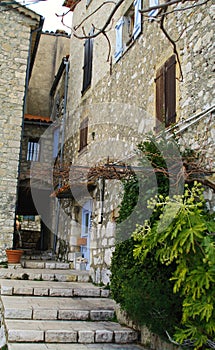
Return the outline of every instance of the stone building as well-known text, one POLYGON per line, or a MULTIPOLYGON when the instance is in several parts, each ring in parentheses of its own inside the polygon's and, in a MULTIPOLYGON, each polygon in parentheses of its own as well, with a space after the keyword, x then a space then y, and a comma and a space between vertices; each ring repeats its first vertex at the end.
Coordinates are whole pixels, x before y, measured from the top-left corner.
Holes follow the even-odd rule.
MULTIPOLYGON (((57 127, 54 118, 53 104, 56 81, 58 78, 59 70, 65 57, 69 54, 70 40, 70 36, 63 31, 58 30, 54 33, 42 32, 28 90, 26 112, 24 118, 24 125, 22 138, 19 181, 18 190, 18 202, 16 214, 22 218, 21 226, 22 246, 30 255, 36 251, 54 250, 54 243, 53 232, 54 228, 51 224, 52 208, 52 201, 50 197, 52 190, 52 182, 49 176, 53 161, 53 144, 56 137, 56 131, 57 127), (42 173, 43 178, 39 179, 42 173)), ((64 97, 62 95, 55 97, 55 106, 59 104, 59 99, 64 97)))
POLYGON ((0 191, 1 195, 0 212, 0 260, 5 260, 5 249, 13 246, 13 237, 15 222, 15 216, 17 201, 17 189, 19 170, 20 148, 24 115, 24 110, 26 102, 26 94, 28 85, 29 77, 31 73, 43 24, 43 18, 39 15, 15 2, 9 3, 6 7, 6 3, 1 1, 0 4, 0 96, 1 103, 0 122, 0 135, 1 143, 0 152, 1 156, 0 177, 0 191))
MULTIPOLYGON (((1 50, 0 61, 1 129, 1 163, 0 182, 1 196, 0 219, 1 230, 0 239, 0 260, 5 260, 5 249, 14 245, 15 216, 19 215, 27 219, 22 222, 23 240, 28 247, 33 245, 41 249, 53 248, 53 235, 38 214, 38 203, 42 203, 42 207, 51 208, 50 197, 52 190, 52 185, 48 178, 47 174, 50 170, 53 157, 53 129, 49 126, 52 124, 51 115, 53 101, 52 86, 63 57, 69 54, 70 38, 64 31, 46 32, 42 34, 43 18, 34 12, 17 3, 7 5, 0 1, 0 20, 1 24, 0 35, 0 46, 1 50), (31 180, 32 172, 41 172, 45 163, 45 173, 42 183, 36 177, 31 180), (44 136, 44 132, 50 128, 49 132, 44 136), (44 148, 47 152, 45 157, 43 153, 44 148)), ((46 209, 46 224, 50 217, 50 211, 46 209)))
MULTIPOLYGON (((181 147, 190 147, 196 150, 204 149, 205 165, 214 168, 214 118, 213 37, 214 33, 212 21, 213 4, 210 0, 204 5, 187 7, 186 3, 180 2, 165 8, 169 15, 162 16, 163 12, 156 7, 157 1, 135 0, 120 1, 116 4, 101 1, 74 1, 68 0, 64 3, 74 11, 73 22, 75 33, 71 39, 70 66, 65 133, 61 156, 69 168, 66 178, 61 178, 60 188, 56 188, 55 194, 62 214, 59 218, 58 229, 58 241, 64 245, 68 258, 75 262, 80 253, 84 258, 95 282, 108 283, 111 255, 114 248, 117 210, 122 190, 120 178, 117 173, 110 178, 99 170, 109 167, 109 176, 117 166, 125 164, 134 168, 137 164, 135 153, 136 146, 150 131, 156 135, 162 130, 174 129, 180 137, 181 147)), ((210 189, 207 197, 213 197, 210 189)), ((161 2, 161 10, 165 5, 161 2)), ((211 210, 214 204, 211 200, 211 210)))

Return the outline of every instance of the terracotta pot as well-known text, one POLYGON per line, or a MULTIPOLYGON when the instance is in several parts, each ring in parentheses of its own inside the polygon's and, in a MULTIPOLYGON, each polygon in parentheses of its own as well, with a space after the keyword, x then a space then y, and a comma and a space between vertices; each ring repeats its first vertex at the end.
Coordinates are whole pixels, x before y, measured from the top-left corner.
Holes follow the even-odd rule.
POLYGON ((19 249, 7 249, 6 252, 7 257, 8 261, 8 263, 14 264, 16 263, 20 263, 20 261, 24 251, 19 249))
POLYGON ((77 246, 83 246, 87 245, 87 238, 81 237, 77 239, 77 246))

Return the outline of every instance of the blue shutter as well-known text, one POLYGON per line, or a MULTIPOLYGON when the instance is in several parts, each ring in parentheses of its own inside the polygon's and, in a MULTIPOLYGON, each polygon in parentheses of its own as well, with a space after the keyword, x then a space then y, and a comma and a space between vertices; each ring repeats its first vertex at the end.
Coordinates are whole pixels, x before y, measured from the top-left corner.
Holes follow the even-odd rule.
POLYGON ((54 130, 53 139, 53 158, 56 158, 58 154, 59 138, 59 133, 60 129, 59 127, 54 130))
MULTIPOLYGON (((155 10, 151 10, 148 14, 151 20, 153 20, 156 15, 157 15, 158 11, 158 9, 153 9, 155 10)), ((159 5, 159 0, 149 0, 149 7, 151 7, 159 5)))
POLYGON ((116 61, 118 61, 121 56, 123 52, 123 39, 122 41, 123 27, 124 21, 123 16, 117 23, 115 27, 116 33, 116 50, 114 56, 116 61))
POLYGON ((142 30, 142 17, 140 11, 142 7, 142 0, 135 0, 133 4, 135 9, 134 27, 133 31, 133 35, 134 41, 141 32, 142 30))

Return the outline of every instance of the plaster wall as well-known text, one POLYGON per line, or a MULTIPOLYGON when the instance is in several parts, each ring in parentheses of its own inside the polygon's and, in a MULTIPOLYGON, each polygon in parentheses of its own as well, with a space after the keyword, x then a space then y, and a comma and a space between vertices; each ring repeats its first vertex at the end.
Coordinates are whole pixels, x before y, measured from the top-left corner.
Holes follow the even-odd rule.
POLYGON ((28 97, 27 104, 27 113, 34 115, 42 116, 46 117, 50 117, 51 111, 51 107, 50 90, 62 60, 66 55, 69 55, 70 47, 70 36, 65 34, 60 31, 55 32, 57 33, 50 33, 46 32, 42 34, 40 40, 37 55, 33 69, 31 79, 29 85, 28 97))

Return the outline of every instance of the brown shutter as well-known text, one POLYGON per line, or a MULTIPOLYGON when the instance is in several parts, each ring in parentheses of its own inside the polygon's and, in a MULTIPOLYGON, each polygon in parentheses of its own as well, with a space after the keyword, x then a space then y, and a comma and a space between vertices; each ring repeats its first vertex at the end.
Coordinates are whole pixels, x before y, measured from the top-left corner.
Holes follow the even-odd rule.
POLYGON ((166 61, 165 66, 165 126, 167 127, 169 126, 176 121, 176 62, 175 55, 173 55, 166 61))
POLYGON ((93 39, 89 38, 87 39, 86 40, 84 46, 84 57, 83 76, 83 82, 82 95, 86 90, 91 84, 92 74, 92 68, 93 50, 93 39))
POLYGON ((87 118, 81 123, 80 128, 80 144, 79 151, 80 151, 85 147, 87 146, 88 128, 88 118, 87 118))
POLYGON ((160 67, 162 68, 159 68, 156 74, 156 80, 155 78, 156 86, 156 129, 157 131, 161 129, 161 123, 164 123, 165 119, 165 107, 164 88, 165 81, 164 72, 164 66, 160 67))

